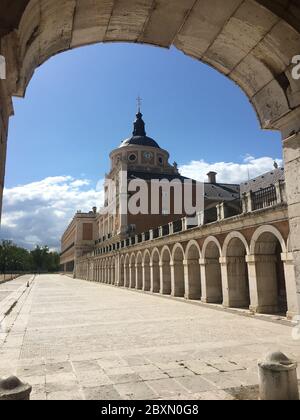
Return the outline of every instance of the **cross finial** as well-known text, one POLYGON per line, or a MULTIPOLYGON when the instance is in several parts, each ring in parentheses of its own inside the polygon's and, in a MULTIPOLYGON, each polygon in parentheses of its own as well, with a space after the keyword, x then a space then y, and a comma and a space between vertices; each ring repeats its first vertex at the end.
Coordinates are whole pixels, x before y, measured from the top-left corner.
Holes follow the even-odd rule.
POLYGON ((139 95, 137 99, 138 110, 139 114, 141 111, 142 99, 139 95))

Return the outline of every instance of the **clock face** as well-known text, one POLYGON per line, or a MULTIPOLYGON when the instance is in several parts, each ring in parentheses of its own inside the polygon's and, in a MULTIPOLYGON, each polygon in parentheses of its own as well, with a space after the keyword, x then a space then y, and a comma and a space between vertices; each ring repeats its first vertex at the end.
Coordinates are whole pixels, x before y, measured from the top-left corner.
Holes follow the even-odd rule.
POLYGON ((144 152, 144 158, 147 160, 151 160, 153 156, 154 155, 150 152, 144 152))

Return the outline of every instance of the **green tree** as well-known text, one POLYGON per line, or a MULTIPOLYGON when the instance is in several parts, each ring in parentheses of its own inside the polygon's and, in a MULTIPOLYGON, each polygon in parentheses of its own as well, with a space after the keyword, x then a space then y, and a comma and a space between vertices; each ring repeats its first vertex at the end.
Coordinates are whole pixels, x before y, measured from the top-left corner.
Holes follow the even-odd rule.
POLYGON ((21 272, 55 272, 59 270, 60 260, 59 254, 55 252, 51 252, 47 246, 42 247, 38 246, 31 252, 23 248, 17 246, 10 241, 4 240, 0 243, 0 273, 8 273, 12 272, 16 273, 21 272))

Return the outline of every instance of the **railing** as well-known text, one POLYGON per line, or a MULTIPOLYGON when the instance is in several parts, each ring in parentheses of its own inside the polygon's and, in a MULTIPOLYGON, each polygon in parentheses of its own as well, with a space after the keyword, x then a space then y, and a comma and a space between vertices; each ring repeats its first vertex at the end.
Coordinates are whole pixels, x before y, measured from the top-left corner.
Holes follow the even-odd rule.
POLYGON ((260 190, 256 192, 252 192, 251 196, 252 204, 252 210, 254 211, 273 206, 278 203, 277 202, 277 195, 275 186, 270 186, 270 187, 260 190))
POLYGON ((165 236, 169 235, 170 233, 170 231, 169 224, 162 226, 162 235, 165 236))
MULTIPOLYGON (((216 207, 204 211, 203 216, 199 213, 198 215, 198 228, 206 224, 224 220, 238 215, 250 213, 253 211, 271 207, 286 201, 285 196, 284 182, 279 182, 279 183, 258 191, 244 194, 241 200, 237 199, 230 202, 219 203, 216 207)), ((146 232, 124 239, 115 245, 104 247, 98 250, 98 254, 105 254, 109 252, 118 250, 154 239, 178 233, 197 227, 189 224, 187 219, 183 218, 165 225, 158 227, 146 232)), ((86 258, 93 255, 86 252, 83 256, 86 258)), ((102 238, 104 243, 108 237, 112 237, 109 235, 102 238)))
POLYGON ((173 222, 173 232, 176 233, 181 232, 183 229, 183 222, 181 218, 180 220, 173 222))

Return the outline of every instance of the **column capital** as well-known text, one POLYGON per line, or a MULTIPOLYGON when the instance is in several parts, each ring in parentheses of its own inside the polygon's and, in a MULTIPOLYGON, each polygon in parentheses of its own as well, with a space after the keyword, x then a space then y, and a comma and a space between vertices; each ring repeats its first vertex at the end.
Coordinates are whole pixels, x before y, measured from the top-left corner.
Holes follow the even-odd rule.
POLYGON ((294 264, 294 259, 293 254, 292 252, 288 252, 286 253, 282 253, 281 256, 281 260, 286 263, 294 264))

